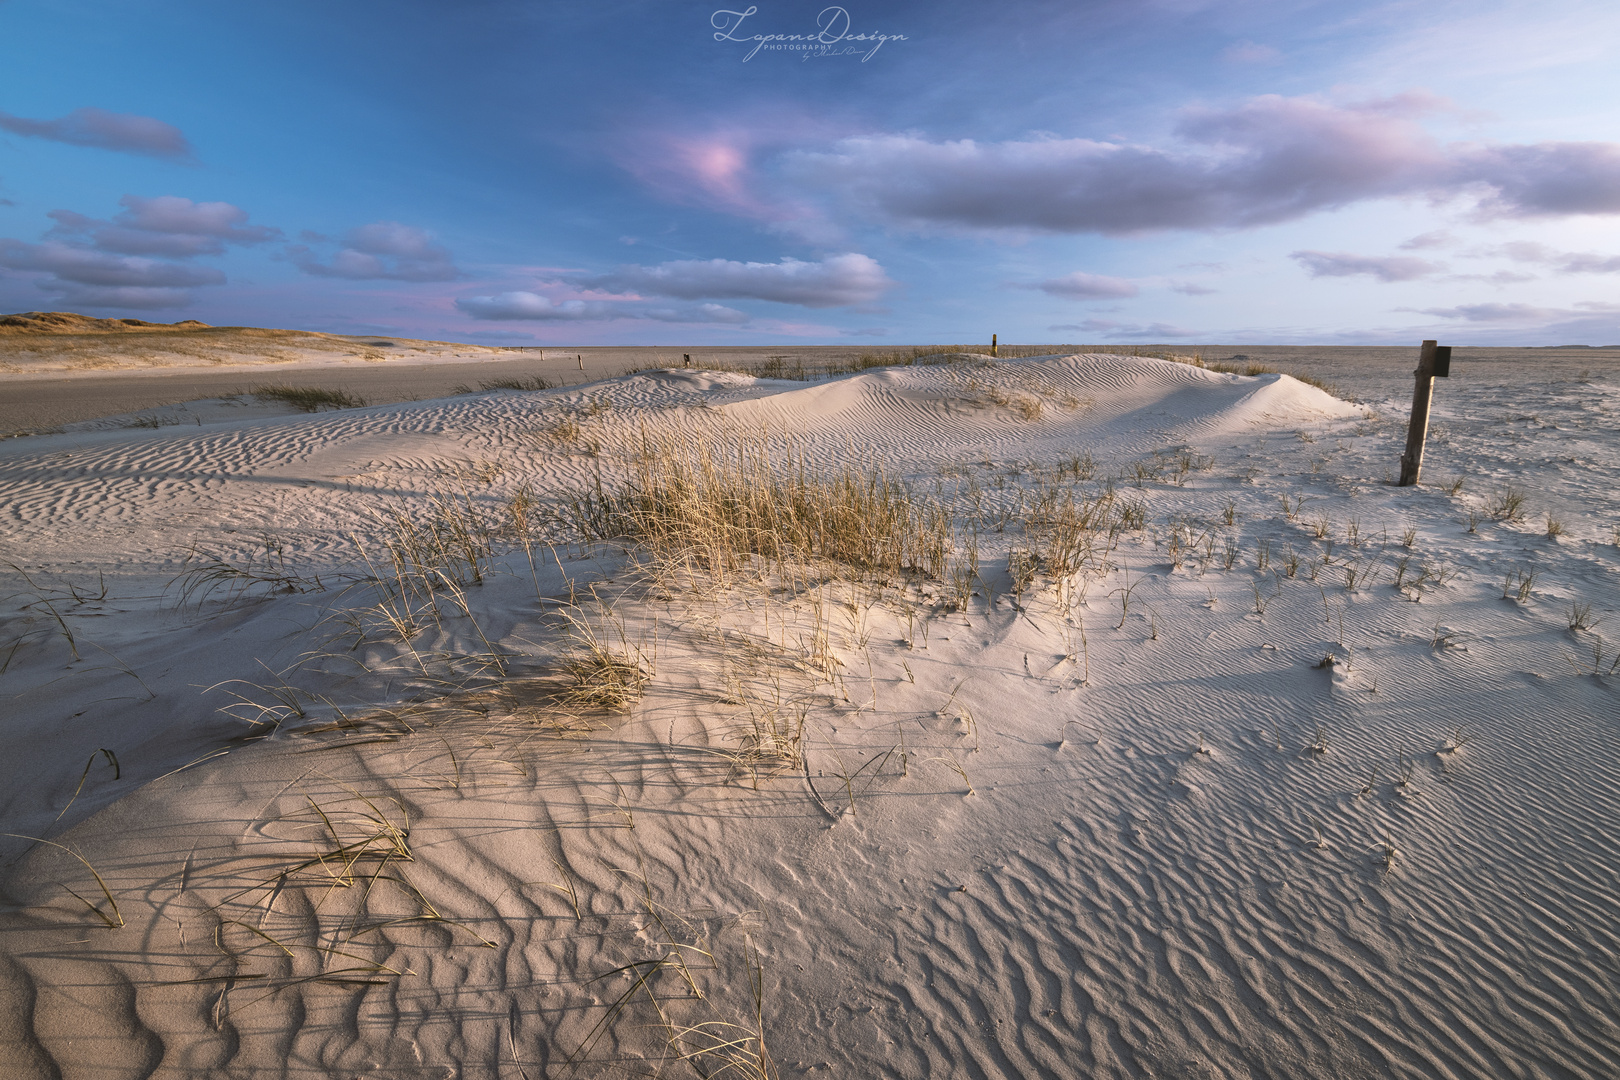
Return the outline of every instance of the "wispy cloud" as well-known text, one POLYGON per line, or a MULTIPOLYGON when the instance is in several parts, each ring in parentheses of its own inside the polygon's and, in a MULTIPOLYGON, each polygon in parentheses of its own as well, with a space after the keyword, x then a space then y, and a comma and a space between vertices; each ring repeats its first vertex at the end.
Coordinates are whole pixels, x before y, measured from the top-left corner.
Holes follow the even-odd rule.
MULTIPOLYGON (((1487 344, 1514 343, 1550 345, 1594 341, 1620 345, 1620 303, 1600 301, 1578 303, 1566 308, 1546 307, 1520 303, 1482 303, 1440 308, 1406 309, 1474 328, 1471 336, 1487 344)), ((1459 326, 1457 334, 1471 335, 1459 326)))
POLYGON ((1518 262, 1542 265, 1560 273, 1620 273, 1620 256, 1612 256, 1589 252, 1573 252, 1559 251, 1537 242, 1510 242, 1495 249, 1490 253, 1503 256, 1518 262))
POLYGON ((1199 336, 1202 332, 1161 322, 1144 324, 1119 322, 1110 320, 1089 319, 1077 324, 1060 324, 1049 326, 1050 330, 1065 331, 1076 331, 1098 334, 1107 339, 1148 340, 1182 339, 1199 336))
POLYGON ((180 130, 172 125, 150 117, 109 112, 98 108, 88 107, 75 110, 60 118, 48 120, 33 120, 0 111, 0 128, 13 134, 70 144, 176 160, 189 160, 193 154, 190 145, 180 130))
POLYGON ((1403 242, 1398 246, 1403 250, 1420 250, 1446 246, 1454 242, 1450 233, 1444 230, 1433 230, 1413 237, 1403 242))
POLYGON ((1052 296, 1073 300, 1116 299, 1136 296, 1140 290, 1136 284, 1125 279, 1077 271, 1031 285, 1022 285, 1018 287, 1037 289, 1052 296))
POLYGON ((1367 275, 1388 283, 1414 280, 1444 271, 1444 265, 1413 257, 1397 256, 1364 256, 1341 252, 1305 251, 1292 252, 1289 257, 1300 263, 1312 277, 1341 277, 1359 275, 1367 275))
POLYGON ((743 262, 722 259, 669 261, 655 266, 626 265, 609 274, 583 278, 577 283, 593 289, 685 299, 755 299, 815 308, 871 304, 894 286, 879 263, 864 254, 848 253, 810 262, 786 257, 775 263, 743 262))
POLYGON ((1620 312, 1620 304, 1605 302, 1586 302, 1577 304, 1572 308, 1551 308, 1519 303, 1486 303, 1463 305, 1453 307, 1414 309, 1422 313, 1444 318, 1472 322, 1496 322, 1541 323, 1620 312))
POLYGON ((497 321, 581 322, 632 319, 676 323, 724 324, 735 325, 748 322, 749 318, 745 313, 719 304, 709 303, 686 307, 657 307, 622 302, 573 299, 557 300, 529 291, 511 291, 492 295, 466 297, 454 301, 459 310, 475 319, 497 321))
POLYGON ((344 237, 344 247, 325 261, 305 244, 289 246, 286 255, 301 271, 314 276, 342 278, 354 280, 394 280, 416 282, 456 281, 461 275, 449 251, 434 242, 430 233, 420 228, 391 221, 382 221, 351 229, 344 237))

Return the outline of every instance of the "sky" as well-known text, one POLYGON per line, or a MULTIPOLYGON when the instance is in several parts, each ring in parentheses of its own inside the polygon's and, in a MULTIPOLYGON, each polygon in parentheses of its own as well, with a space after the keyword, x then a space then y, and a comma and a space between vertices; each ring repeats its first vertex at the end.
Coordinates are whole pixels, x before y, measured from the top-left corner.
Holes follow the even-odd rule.
POLYGON ((1001 342, 1107 343, 1620 345, 1620 5, 1606 1, 1070 0, 1063 2, 902 2, 386 0, 255 5, 179 0, 0 0, 0 308, 530 345, 908 344, 1001 342))

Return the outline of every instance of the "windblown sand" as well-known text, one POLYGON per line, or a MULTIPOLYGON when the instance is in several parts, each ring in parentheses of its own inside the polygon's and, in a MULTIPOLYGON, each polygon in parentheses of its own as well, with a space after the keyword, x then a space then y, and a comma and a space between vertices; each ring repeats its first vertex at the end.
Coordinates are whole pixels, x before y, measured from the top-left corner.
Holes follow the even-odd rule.
POLYGON ((0 1075, 23 1077, 486 1077, 708 1075, 1227 1077, 1611 1077, 1620 1066, 1620 718, 1617 374, 1461 365, 1440 385, 1424 486, 1390 487, 1404 437, 1410 378, 1362 379, 1350 404, 1281 374, 1242 378, 1152 359, 1083 355, 887 369, 807 385, 706 372, 652 372, 557 391, 493 393, 306 416, 215 418, 187 429, 81 431, 0 445, 5 600, 0 609, 0 822, 0 855, 0 1075), (575 532, 566 495, 617 488, 645 449, 696 437, 795 457, 806 472, 871 465, 956 514, 955 575, 879 574, 819 563, 701 573, 575 532), (505 521, 492 555, 442 572, 431 615, 412 605, 385 543, 455 517, 505 521), (1122 514, 1081 571, 1023 577, 1044 494, 1107 503, 1122 514), (620 681, 646 684, 626 708, 596 707, 576 694, 593 640, 620 681), (801 758, 759 752, 761 728, 801 734, 801 758))

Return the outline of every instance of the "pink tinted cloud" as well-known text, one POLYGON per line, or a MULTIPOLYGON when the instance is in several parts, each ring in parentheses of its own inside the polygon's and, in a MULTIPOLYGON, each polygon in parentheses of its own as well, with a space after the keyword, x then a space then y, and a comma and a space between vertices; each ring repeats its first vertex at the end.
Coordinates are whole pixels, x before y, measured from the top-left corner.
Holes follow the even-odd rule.
POLYGON ((834 242, 841 233, 812 201, 789 192, 768 167, 783 150, 808 143, 823 143, 847 133, 822 120, 795 112, 777 112, 733 120, 729 125, 704 130, 627 128, 611 139, 607 150, 614 161, 658 197, 669 202, 712 209, 765 224, 774 231, 792 233, 817 242, 834 242))

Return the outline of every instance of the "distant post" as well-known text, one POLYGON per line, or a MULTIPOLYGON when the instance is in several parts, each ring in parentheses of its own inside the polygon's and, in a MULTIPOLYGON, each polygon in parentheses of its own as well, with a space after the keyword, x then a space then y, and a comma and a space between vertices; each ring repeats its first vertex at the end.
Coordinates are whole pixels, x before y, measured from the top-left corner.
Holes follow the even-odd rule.
POLYGON ((578 366, 580 371, 584 370, 583 366, 582 353, 577 355, 578 366))
POLYGON ((1401 472, 1399 486, 1413 486, 1419 484, 1431 406, 1433 379, 1437 377, 1448 377, 1452 348, 1439 346, 1435 340, 1425 340, 1421 345, 1419 361, 1415 373, 1415 387, 1406 450, 1401 459, 1401 472))
POLYGON ((991 357, 997 357, 998 355, 997 335, 993 332, 992 337, 992 343, 990 353, 991 357))

